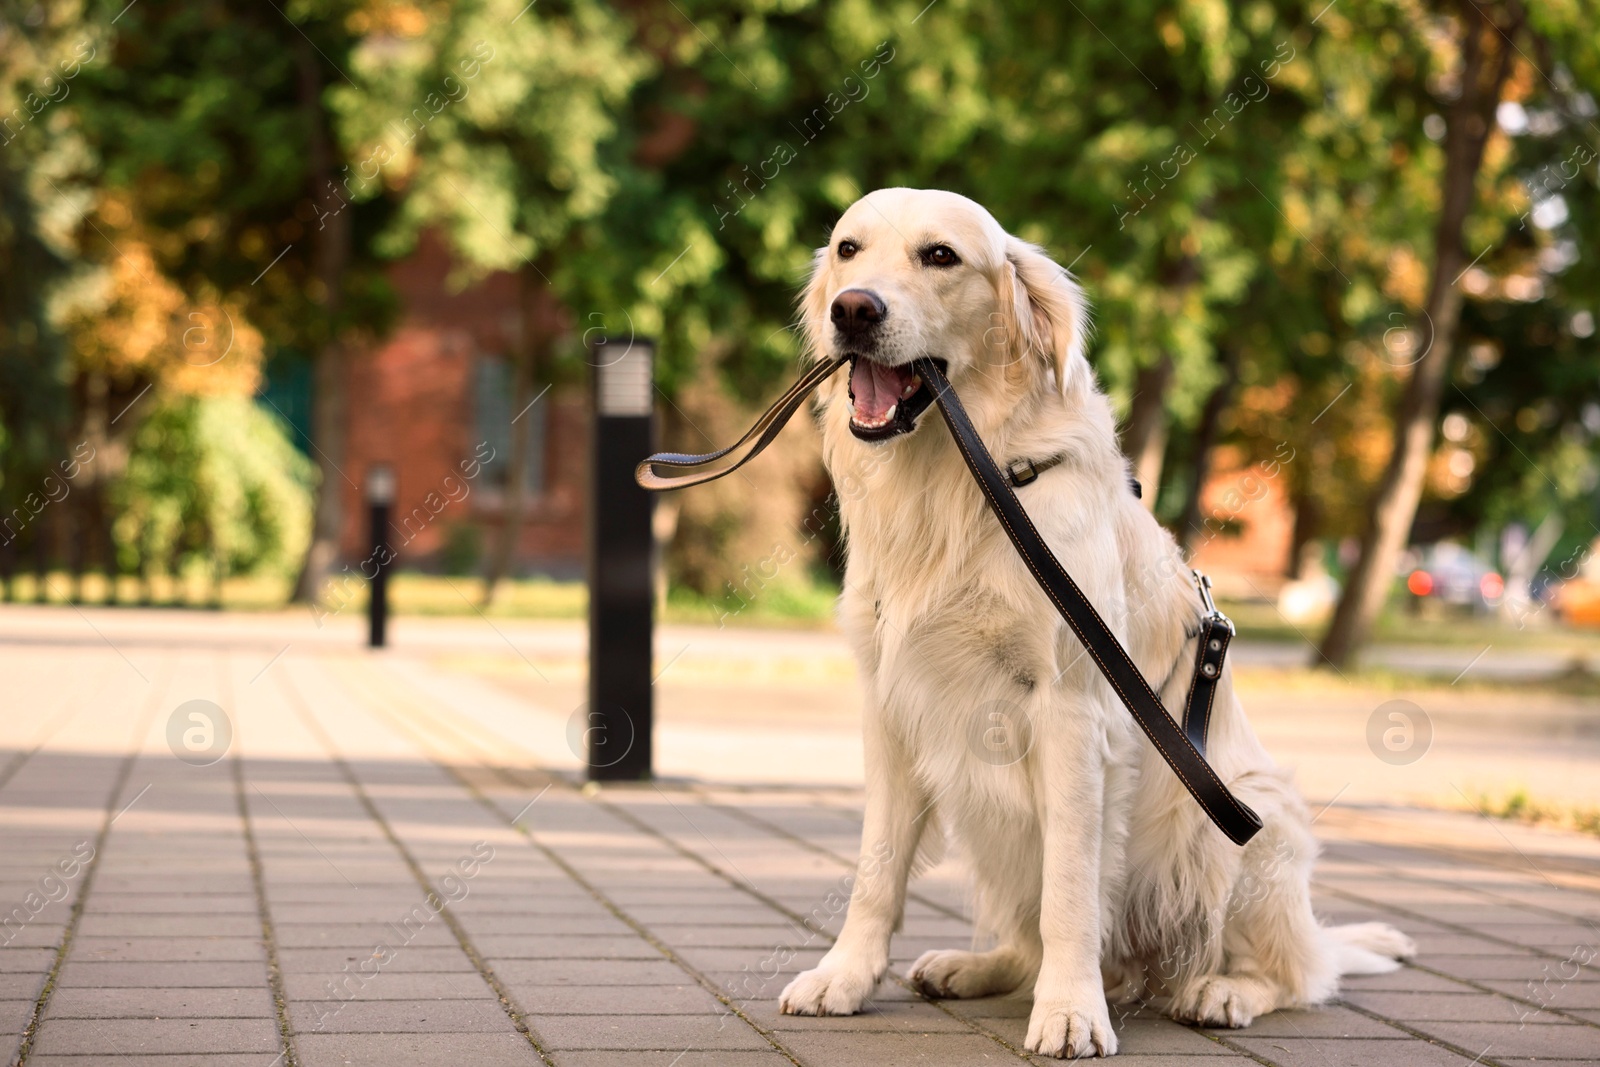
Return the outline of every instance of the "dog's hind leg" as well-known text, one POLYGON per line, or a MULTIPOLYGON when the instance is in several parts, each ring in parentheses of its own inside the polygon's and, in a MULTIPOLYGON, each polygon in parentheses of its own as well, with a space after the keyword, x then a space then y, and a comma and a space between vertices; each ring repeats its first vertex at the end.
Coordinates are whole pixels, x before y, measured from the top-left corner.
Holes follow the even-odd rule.
POLYGON ((934 950, 924 953, 911 967, 909 978, 925 995, 935 998, 972 998, 1010 993, 1031 982, 1038 973, 1043 954, 1038 906, 1041 891, 1042 855, 1036 826, 1024 828, 992 826, 981 833, 964 835, 965 849, 973 869, 976 889, 976 908, 980 926, 997 937, 999 944, 989 951, 934 950))
MULTIPOLYGON (((1308 883, 1317 849, 1301 804, 1278 778, 1257 779, 1248 783, 1235 783, 1236 791, 1262 815, 1264 829, 1246 848, 1221 927, 1221 972, 1190 975, 1176 983, 1169 1012, 1173 1017, 1212 1026, 1245 1027, 1257 1017, 1280 1008, 1316 1004, 1331 996, 1337 985, 1337 967, 1325 935, 1313 914, 1308 883)), ((1216 958, 1215 954, 1195 953, 1196 957, 1216 958)))
POLYGON ((868 713, 864 734, 867 774, 863 835, 848 913, 838 939, 815 968, 799 975, 781 992, 780 1011, 798 1015, 847 1015, 859 1012, 888 968, 890 939, 903 917, 906 885, 922 833, 930 818, 931 804, 909 770, 910 762, 898 748, 881 716, 868 713))

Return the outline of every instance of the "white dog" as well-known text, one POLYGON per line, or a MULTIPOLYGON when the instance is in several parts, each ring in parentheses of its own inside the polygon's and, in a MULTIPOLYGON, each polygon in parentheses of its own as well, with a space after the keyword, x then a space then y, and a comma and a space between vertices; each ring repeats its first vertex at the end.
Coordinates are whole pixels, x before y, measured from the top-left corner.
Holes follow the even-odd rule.
POLYGON ((1217 693, 1206 754, 1222 779, 1265 825, 1243 849, 1218 832, 1142 734, 1033 580, 985 504, 945 426, 913 398, 924 386, 909 364, 922 355, 947 360, 950 380, 998 463, 1056 461, 1017 493, 1044 538, 1171 709, 1181 708, 1193 672, 1201 601, 1175 543, 1133 495, 1110 407, 1086 361, 1087 305, 1078 284, 1039 249, 1008 235, 980 205, 949 192, 886 188, 866 196, 843 214, 803 296, 804 326, 817 359, 854 355, 849 383, 832 378, 820 397, 825 459, 839 493, 850 554, 839 614, 865 683, 866 805, 862 857, 846 922, 834 948, 782 992, 782 1011, 807 1016, 857 1013, 885 973, 915 858, 948 830, 972 862, 978 929, 996 946, 985 951, 932 951, 917 959, 909 978, 931 997, 975 997, 1033 989, 1026 1049, 1058 1057, 1117 1051, 1106 998, 1156 997, 1175 1018, 1236 1027, 1282 1006, 1315 1004, 1334 994, 1340 973, 1381 973, 1415 950, 1406 936, 1383 924, 1323 928, 1312 914, 1308 883, 1316 849, 1304 802, 1256 739, 1225 672, 1217 693))

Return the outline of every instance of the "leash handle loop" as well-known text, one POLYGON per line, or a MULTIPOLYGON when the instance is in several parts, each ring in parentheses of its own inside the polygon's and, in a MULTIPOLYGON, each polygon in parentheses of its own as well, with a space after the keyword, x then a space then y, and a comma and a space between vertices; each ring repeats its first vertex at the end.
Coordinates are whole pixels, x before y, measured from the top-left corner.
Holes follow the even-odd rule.
POLYGON ((848 356, 841 356, 830 362, 818 363, 773 404, 738 442, 724 449, 704 454, 656 453, 643 460, 636 469, 636 482, 645 489, 655 491, 671 490, 702 484, 730 474, 753 459, 774 440, 787 422, 816 388, 848 360, 848 356), (692 469, 713 464, 730 456, 734 457, 728 464, 697 471, 692 469), (658 472, 657 467, 666 469, 666 473, 658 472))

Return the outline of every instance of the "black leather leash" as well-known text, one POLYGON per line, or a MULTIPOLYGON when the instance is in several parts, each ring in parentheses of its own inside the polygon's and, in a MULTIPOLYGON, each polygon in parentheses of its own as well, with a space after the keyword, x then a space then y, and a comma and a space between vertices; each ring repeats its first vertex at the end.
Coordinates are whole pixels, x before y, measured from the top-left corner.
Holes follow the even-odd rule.
POLYGON ((912 364, 934 391, 934 398, 970 470, 1007 535, 1043 591, 1080 640, 1136 722, 1212 821, 1236 844, 1244 844, 1262 827, 1258 816, 1231 793, 1202 755, 1214 692, 1227 642, 1217 637, 1217 627, 1224 626, 1231 638, 1231 625, 1210 602, 1208 582, 1202 588, 1213 626, 1202 623, 1200 651, 1182 731, 1167 713, 1158 696, 1095 609, 1049 549, 976 432, 961 403, 936 361, 923 357, 912 364), (1195 712, 1203 698, 1205 711, 1195 712))
MULTIPOLYGON (((1039 585, 1084 646, 1131 715, 1212 822, 1233 842, 1242 846, 1262 828, 1258 815, 1233 795, 1203 756, 1213 702, 1233 627, 1212 601, 1209 578, 1194 574, 1206 612, 1201 621, 1195 671, 1187 697, 1181 730, 1167 713, 1158 696, 1096 610, 1051 552, 1012 490, 1017 483, 1010 472, 1003 473, 982 442, 938 362, 924 356, 913 364, 938 406, 969 469, 1013 545, 1039 585)), ((849 359, 843 357, 816 366, 779 399, 734 446, 704 455, 662 453, 649 456, 636 469, 636 480, 645 489, 664 490, 700 484, 731 473, 752 459, 770 443, 811 392, 849 359), (736 454, 730 463, 708 466, 736 454)))

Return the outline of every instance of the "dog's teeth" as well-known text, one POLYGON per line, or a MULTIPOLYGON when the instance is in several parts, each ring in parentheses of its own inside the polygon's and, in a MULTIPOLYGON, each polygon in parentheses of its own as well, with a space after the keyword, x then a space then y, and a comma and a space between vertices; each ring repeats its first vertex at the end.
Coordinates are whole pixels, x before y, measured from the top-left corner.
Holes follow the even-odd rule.
POLYGON ((901 394, 901 399, 907 398, 914 393, 921 383, 920 377, 913 377, 913 379, 906 385, 901 394))
POLYGON ((889 407, 881 419, 881 423, 886 424, 894 418, 898 406, 898 402, 889 407))

